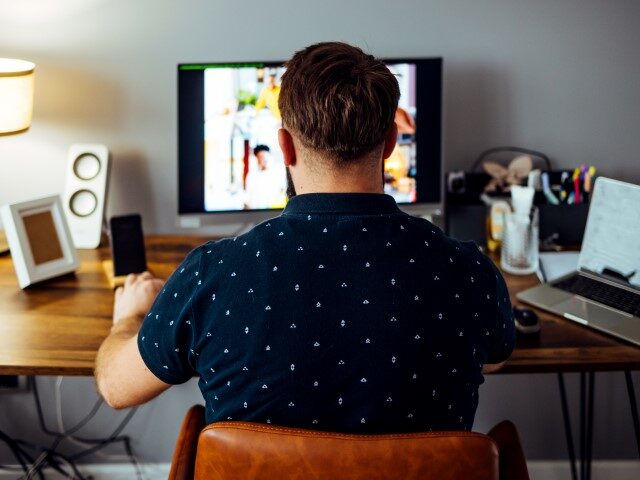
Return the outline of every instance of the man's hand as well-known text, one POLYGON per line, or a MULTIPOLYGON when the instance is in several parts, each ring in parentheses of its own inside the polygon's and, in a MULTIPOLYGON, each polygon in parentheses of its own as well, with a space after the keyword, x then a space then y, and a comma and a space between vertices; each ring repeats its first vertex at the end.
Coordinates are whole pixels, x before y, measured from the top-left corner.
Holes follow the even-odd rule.
POLYGON ((164 284, 162 280, 156 278, 149 272, 147 271, 141 274, 130 274, 127 276, 123 287, 119 287, 115 292, 113 319, 114 325, 126 318, 132 317, 142 319, 151 307, 158 293, 164 284))
POLYGON ((117 289, 115 293, 113 319, 114 324, 109 335, 99 349, 96 361, 95 376, 99 391, 109 405, 115 408, 123 408, 147 402, 171 386, 159 380, 145 365, 137 346, 137 334, 144 317, 152 305, 164 282, 156 278, 148 271, 138 275, 127 275, 124 286, 117 289))

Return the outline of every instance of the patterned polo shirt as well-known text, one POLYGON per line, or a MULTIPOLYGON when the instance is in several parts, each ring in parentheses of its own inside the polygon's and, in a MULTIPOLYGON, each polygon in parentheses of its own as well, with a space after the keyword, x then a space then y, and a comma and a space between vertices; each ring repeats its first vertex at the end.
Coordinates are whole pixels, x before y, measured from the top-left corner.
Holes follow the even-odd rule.
POLYGON ((167 281, 143 323, 138 338, 139 350, 148 368, 165 383, 180 384, 197 375, 205 402, 207 422, 241 420, 331 431, 373 433, 471 429, 478 402, 478 387, 483 382, 482 365, 506 360, 514 346, 514 325, 511 306, 504 280, 491 261, 472 243, 463 243, 448 237, 429 221, 402 213, 391 196, 380 194, 306 194, 293 197, 280 216, 261 223, 244 235, 207 243, 193 250, 167 281))

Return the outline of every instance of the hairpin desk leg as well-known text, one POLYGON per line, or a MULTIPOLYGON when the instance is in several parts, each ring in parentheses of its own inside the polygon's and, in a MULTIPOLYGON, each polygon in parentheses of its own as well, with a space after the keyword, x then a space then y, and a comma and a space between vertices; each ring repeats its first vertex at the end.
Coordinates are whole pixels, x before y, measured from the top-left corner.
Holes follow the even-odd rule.
POLYGON ((625 376, 632 417, 633 421, 634 430, 636 441, 639 457, 640 455, 640 423, 634 387, 632 377, 630 371, 625 371, 625 376))
POLYGON ((581 480, 590 480, 591 474, 592 453, 593 433, 593 417, 595 373, 591 372, 581 372, 580 375, 580 466, 580 476, 581 480))
POLYGON ((585 372, 580 372, 580 408, 579 412, 580 418, 579 426, 580 444, 580 480, 587 480, 585 475, 586 471, 585 465, 586 463, 586 427, 585 429, 586 421, 586 376, 585 372))
POLYGON ((594 371, 590 371, 588 377, 588 387, 587 410, 586 440, 586 457, 585 461, 586 465, 586 472, 584 476, 586 480, 591 480, 592 449, 593 439, 593 427, 594 405, 594 395, 595 375, 594 371))
POLYGON ((574 445, 573 436, 567 401, 566 392, 563 373, 558 373, 558 378, 563 418, 568 451, 570 462, 572 480, 577 480, 576 462, 574 445))

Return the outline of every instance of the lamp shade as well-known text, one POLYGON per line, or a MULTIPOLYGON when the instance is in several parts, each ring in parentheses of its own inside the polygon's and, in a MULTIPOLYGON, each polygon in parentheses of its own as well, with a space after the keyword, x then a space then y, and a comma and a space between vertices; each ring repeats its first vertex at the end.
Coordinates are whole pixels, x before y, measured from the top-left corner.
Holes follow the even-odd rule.
POLYGON ((25 131, 30 127, 32 116, 34 84, 34 72, 35 66, 32 62, 14 59, 0 58, 0 135, 8 135, 25 131))

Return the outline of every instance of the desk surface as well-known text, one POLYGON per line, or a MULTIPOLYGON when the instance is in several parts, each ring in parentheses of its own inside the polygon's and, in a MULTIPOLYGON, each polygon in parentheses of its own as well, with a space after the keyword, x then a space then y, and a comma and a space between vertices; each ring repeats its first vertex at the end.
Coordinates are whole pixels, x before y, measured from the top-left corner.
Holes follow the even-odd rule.
MULTIPOLYGON (((11 259, 8 255, 0 255, 0 374, 55 375, 92 375, 96 352, 111 326, 113 294, 103 270, 101 261, 110 257, 108 246, 95 250, 80 250, 81 266, 76 274, 54 279, 22 290, 18 287, 11 259)), ((541 335, 518 339, 516 350, 500 373, 523 373, 570 371, 640 370, 640 348, 630 345, 561 318, 539 311, 542 327, 541 335)), ((191 248, 207 240, 200 237, 166 236, 149 236, 145 240, 149 267, 158 277, 167 278, 191 248)), ((516 293, 539 282, 534 275, 518 277, 505 274, 512 300, 516 293)))

